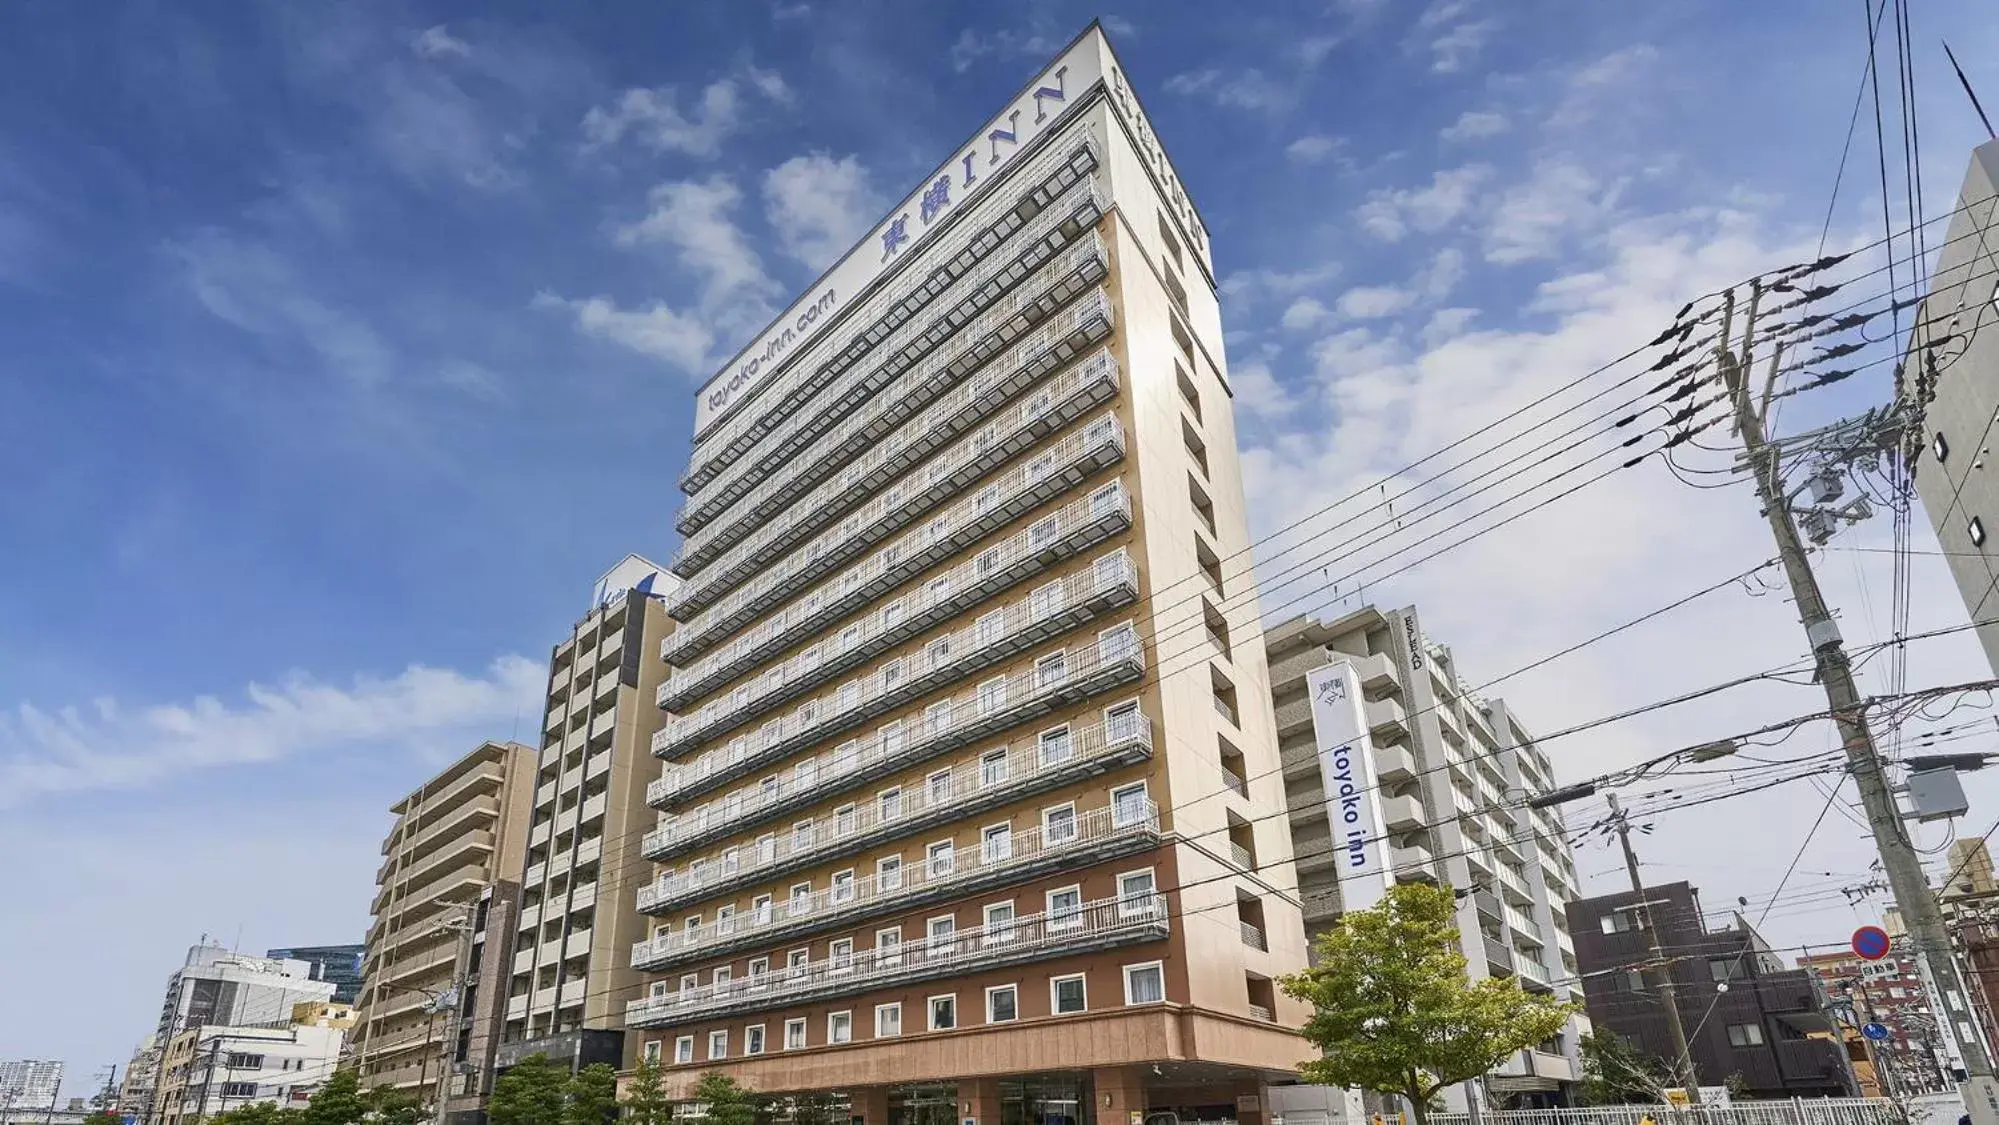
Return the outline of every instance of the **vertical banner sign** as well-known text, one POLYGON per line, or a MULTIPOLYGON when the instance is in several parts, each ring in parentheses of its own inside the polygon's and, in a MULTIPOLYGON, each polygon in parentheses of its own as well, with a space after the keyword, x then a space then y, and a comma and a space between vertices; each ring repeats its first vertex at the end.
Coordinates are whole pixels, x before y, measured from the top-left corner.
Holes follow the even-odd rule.
POLYGON ((1344 910, 1373 907, 1384 897, 1388 883, 1387 853, 1372 767, 1372 747, 1362 707, 1357 674, 1350 662, 1341 661, 1310 671, 1306 680, 1325 798, 1324 810, 1328 820, 1344 910))

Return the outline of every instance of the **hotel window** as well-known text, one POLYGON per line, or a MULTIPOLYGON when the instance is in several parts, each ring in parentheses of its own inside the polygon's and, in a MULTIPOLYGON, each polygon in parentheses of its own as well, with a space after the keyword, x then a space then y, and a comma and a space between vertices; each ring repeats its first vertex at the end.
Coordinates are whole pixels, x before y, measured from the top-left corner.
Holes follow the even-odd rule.
POLYGON ((930 774, 927 780, 927 801, 932 807, 949 802, 952 790, 952 772, 949 768, 930 774))
POLYGON ((642 1056, 644 1061, 649 1064, 656 1065, 660 1063, 662 1056, 662 1042, 658 1040, 646 1041, 643 1047, 642 1056))
POLYGON ((684 919, 683 928, 684 934, 691 940, 693 936, 700 927, 702 920, 702 915, 697 914, 684 919))
POLYGON ((765 1025, 752 1025, 745 1028, 744 1040, 745 1044, 745 1055, 754 1056, 763 1054, 765 1050, 765 1025))
POLYGON ((1059 611, 1065 603, 1065 587, 1063 582, 1058 580, 1037 588, 1032 592, 1030 600, 1030 614, 1033 619, 1039 621, 1059 611))
POLYGON ((1138 702, 1134 700, 1115 705, 1105 710, 1107 738, 1112 742, 1118 742, 1138 736, 1143 728, 1138 702))
POLYGON ((902 941, 900 926, 876 931, 875 939, 875 963, 881 965, 899 965, 901 961, 901 949, 902 941))
POLYGON ((776 838, 774 834, 766 834, 758 838, 756 845, 757 862, 761 865, 768 864, 775 861, 776 845, 776 838))
POLYGON ((900 856, 883 857, 877 861, 876 886, 878 892, 892 891, 902 887, 902 860, 900 856))
POLYGON ((905 738, 902 720, 895 720, 878 729, 878 737, 883 753, 891 756, 901 751, 905 744, 905 738))
POLYGON ((1069 759, 1074 752, 1069 729, 1066 725, 1040 733, 1037 742, 1041 767, 1046 768, 1069 759))
POLYGON ((1092 493, 1090 499, 1090 513, 1093 518, 1100 518, 1116 511, 1118 507, 1119 488, 1115 481, 1099 488, 1092 493))
MULTIPOLYGON (((1058 522, 1055 516, 1049 516, 1031 525, 1028 530, 1028 541, 1030 549, 1038 550, 1049 545, 1058 537, 1058 522)), ((1096 506, 1094 496, 1092 502, 1093 514, 1096 506)))
POLYGON ((857 810, 854 804, 846 804, 835 810, 834 831, 835 835, 842 837, 852 834, 856 830, 857 818, 857 810))
POLYGON ((1000 491, 999 486, 995 484, 982 489, 976 496, 976 508, 978 513, 982 515, 989 513, 998 506, 1000 498, 1000 491))
POLYGON ((679 992, 688 993, 694 991, 699 985, 699 973, 686 973, 681 976, 679 983, 679 992))
POLYGON ((924 651, 927 665, 933 671, 948 664, 952 656, 951 639, 948 635, 935 639, 925 646, 924 651))
POLYGON ((1067 678, 1066 652, 1058 651, 1039 658, 1034 665, 1035 681, 1037 689, 1045 690, 1058 685, 1067 678))
POLYGON ((999 567, 1002 555, 1000 548, 994 547, 983 551, 976 557, 974 567, 976 575, 981 578, 987 577, 996 571, 999 567))
POLYGON ((887 631, 898 625, 903 618, 903 606, 901 601, 897 600, 884 606, 881 612, 882 630, 887 631))
POLYGON ((809 819, 794 823, 792 837, 794 851, 801 851, 809 849, 813 843, 813 822, 809 819))
POLYGON ((762 987, 761 978, 768 975, 770 962, 768 957, 760 957, 748 961, 748 974, 752 988, 762 987))
POLYGON ((990 904, 983 908, 985 928, 983 941, 989 945, 1009 943, 1016 935, 1017 931, 1013 923, 1016 917, 1014 903, 1009 902, 990 904))
POLYGON ((727 1058, 728 1031, 722 1030, 709 1032, 708 1047, 708 1058, 712 1060, 727 1058))
POLYGON ((902 660, 898 658, 883 662, 879 670, 879 680, 881 688, 885 693, 903 680, 902 660))
POLYGON ((1051 1011, 1056 1014, 1068 1014, 1086 1011, 1086 981, 1082 974, 1052 978, 1050 982, 1051 992, 1051 1011))
POLYGON ((859 705, 860 697, 860 684, 856 681, 849 681, 842 684, 838 690, 838 703, 839 711, 843 713, 851 710, 859 705))
POLYGON ((955 947, 955 916, 943 916, 929 919, 926 925, 927 933, 926 949, 932 955, 951 952, 955 947))
POLYGON ((1052 451, 1037 456, 1028 462, 1025 468, 1024 478, 1027 485, 1032 486, 1047 478, 1052 471, 1055 459, 1052 451))
POLYGON ((691 1064, 694 1060, 694 1047, 693 1036, 679 1036, 675 1041, 674 1060, 676 1064, 691 1064))
POLYGON ((788 909, 789 914, 793 916, 803 915, 810 912, 811 882, 802 882, 792 886, 790 890, 788 909))
POLYGON ((925 737, 936 737, 948 732, 952 724, 953 704, 949 699, 929 705, 925 711, 925 737))
POLYGON ((977 689, 976 702, 977 711, 981 716, 992 714, 1005 706, 1007 698, 1007 683, 1005 677, 998 677, 981 683, 977 689))
POLYGON ((1125 966, 1123 970, 1126 1004, 1138 1004, 1159 1003, 1164 1001, 1163 976, 1162 962, 1154 962, 1125 966))
POLYGON ((1047 892, 1047 928, 1052 931, 1079 927, 1083 921, 1080 888, 1072 886, 1047 892))
POLYGON ((1003 783, 1007 779, 1008 769, 1007 751, 1002 749, 985 753, 980 760, 980 776, 982 788, 1003 783))
POLYGON ((986 1019, 988 1023, 1012 1022, 1018 1017, 1017 1000, 1017 985, 1005 985, 986 988, 986 1019))
POLYGON ((1045 846, 1055 846, 1076 840, 1078 833, 1077 819, 1073 803, 1070 803, 1043 810, 1042 816, 1043 828, 1043 842, 1045 846))
POLYGON ((878 819, 883 822, 892 821, 902 815, 902 792, 899 786, 881 792, 878 796, 878 819))
POLYGON ((929 1027, 932 1031, 952 1029, 956 1027, 956 995, 951 995, 930 997, 928 1001, 929 1027))
POLYGON ((788 951, 786 965, 787 973, 791 975, 802 975, 809 965, 810 948, 801 948, 788 951))
POLYGON ((718 936, 732 934, 734 930, 735 906, 723 906, 718 909, 716 921, 716 932, 718 936))
POLYGON ((955 845, 953 841, 947 840, 928 845, 927 854, 928 874, 934 878, 950 874, 955 868, 955 845))
POLYGON ((1113 821, 1115 826, 1122 827, 1138 824, 1147 820, 1151 812, 1146 783, 1141 781, 1112 790, 1113 821))
POLYGON ((1120 874, 1117 878, 1119 912, 1125 916, 1135 916, 1151 912, 1153 908, 1153 896, 1155 892, 1155 879, 1151 870, 1120 874))
POLYGON ((784 1050, 803 1049, 806 1045, 806 1019, 787 1019, 785 1026, 784 1050))
POLYGON ((838 905, 853 901, 856 889, 855 873, 851 868, 834 874, 831 885, 830 900, 832 904, 838 905))
POLYGON ((1004 634, 1004 610, 995 610, 979 617, 975 623, 975 643, 980 646, 990 645, 1001 639, 1004 634))
POLYGON ((829 943, 829 966, 831 972, 842 973, 851 969, 853 964, 853 938, 836 939, 829 943))
POLYGON ((901 1003, 889 1003, 875 1006, 875 1037, 880 1038, 894 1037, 901 1035, 901 1003))
POLYGON ((849 1043, 852 1039, 852 1013, 849 1011, 833 1012, 828 1015, 828 1042, 835 1044, 849 1043))
POLYGON ((716 968, 713 972, 713 983, 717 991, 721 991, 721 986, 727 984, 732 978, 732 968, 727 966, 716 968))

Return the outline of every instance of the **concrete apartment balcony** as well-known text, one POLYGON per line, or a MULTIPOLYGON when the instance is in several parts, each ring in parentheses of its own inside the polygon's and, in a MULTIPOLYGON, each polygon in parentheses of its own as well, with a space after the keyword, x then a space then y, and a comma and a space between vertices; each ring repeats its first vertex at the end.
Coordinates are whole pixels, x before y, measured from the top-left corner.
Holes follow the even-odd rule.
POLYGON ((587 782, 604 776, 610 771, 613 754, 608 750, 598 750, 590 754, 585 763, 583 773, 583 779, 587 782))
POLYGON ((1489 972, 1493 975, 1512 975, 1515 970, 1515 961, 1511 951, 1506 945, 1487 935, 1483 940, 1483 949, 1489 972))
POLYGON ((734 847, 691 864, 686 871, 669 871, 637 893, 637 908, 644 913, 661 913, 693 900, 715 896, 834 858, 853 854, 920 830, 1082 780, 1148 758, 1152 752, 1151 722, 1132 708, 1093 725, 1038 734, 997 750, 988 749, 945 770, 934 770, 923 785, 903 787, 891 802, 881 799, 813 822, 809 829, 770 834, 749 845, 734 847))
MULTIPOLYGON (((965 397, 944 393, 908 423, 855 450, 848 443, 875 433, 882 419, 900 421, 913 413, 903 400, 909 395, 932 397, 936 389, 920 386, 941 358, 919 367, 885 394, 819 440, 832 451, 851 455, 822 474, 819 457, 783 467, 721 520, 688 542, 674 572, 690 579, 739 581, 739 572, 794 547, 869 496, 878 485, 914 468, 923 458, 939 450, 979 419, 964 417, 965 397), (820 480, 813 488, 800 485, 801 477, 820 480)), ((1078 244, 1053 258, 1022 286, 1025 293, 1077 296, 1105 277, 1109 254, 1099 235, 1089 231, 1078 244)), ((1012 299, 968 327, 975 338, 995 331, 1004 315, 998 310, 1022 304, 1012 299)), ((942 458, 955 469, 965 466, 962 444, 942 458)), ((986 401, 979 413, 981 417, 995 405, 986 401)), ((1007 427, 1011 411, 997 424, 1007 427)))
MULTIPOLYGON (((872 696, 875 714, 947 685, 1072 630, 1099 615, 1137 600, 1137 571, 1123 551, 1038 590, 1034 594, 926 646, 926 655, 896 662, 892 681, 885 668, 859 680, 853 694, 872 696)), ((645 854, 657 858, 801 806, 823 795, 816 785, 817 774, 845 767, 866 768, 852 761, 855 751, 843 747, 819 756, 815 764, 793 767, 791 778, 767 779, 753 789, 737 790, 679 816, 646 837, 645 854)), ((671 771, 648 786, 648 801, 667 806, 681 797, 675 786, 681 775, 671 771)), ((822 699, 821 706, 838 706, 841 694, 822 699)), ((855 779, 856 784, 885 772, 877 769, 855 779)))
MULTIPOLYGON (((756 405, 698 435, 690 463, 679 479, 679 487, 692 498, 676 524, 683 536, 691 535, 722 506, 733 502, 758 481, 739 479, 709 488, 766 437, 781 432, 806 399, 879 350, 917 313, 986 260, 1098 166, 1094 143, 1086 139, 1077 144, 1042 154, 1021 170, 1017 194, 993 196, 985 224, 967 223, 945 235, 929 255, 938 265, 928 274, 891 277, 891 283, 866 298, 818 349, 830 358, 817 366, 799 365, 774 375, 756 405)), ((752 477, 768 468, 771 458, 760 456, 734 477, 752 477)))
POLYGON ((506 1016, 509 1020, 522 1019, 527 1015, 530 1001, 530 996, 526 994, 521 994, 509 997, 506 1008, 506 1016))
MULTIPOLYGON (((897 586, 988 536, 991 532, 1042 505, 1053 496, 1074 487, 1124 456, 1123 430, 1115 419, 1107 413, 998 478, 978 495, 954 505, 888 549, 907 551, 907 557, 885 562, 872 581, 897 586)), ((804 689, 789 682, 782 669, 775 669, 723 697, 715 698, 694 713, 667 720, 663 754, 670 757, 704 741, 711 741, 797 697, 804 689)))
MULTIPOLYGON (((1055 377, 993 422, 930 461, 848 517, 837 530, 814 540, 815 561, 783 564, 797 571, 802 582, 850 559, 982 479, 983 475, 1113 397, 1119 381, 1116 360, 1106 348, 1055 377)), ((732 644, 672 673, 661 686, 656 700, 662 708, 674 710, 727 682, 737 671, 732 644)), ((879 487, 880 477, 861 473, 852 487, 856 491, 879 487)), ((847 472, 832 484, 846 483, 847 472)))
POLYGON ((1419 831, 1429 826, 1427 813, 1420 800, 1411 796, 1387 797, 1381 801, 1382 816, 1385 829, 1392 833, 1419 831))
POLYGON ((1159 940, 1169 935, 1170 923, 1164 898, 1155 895, 1130 901, 1104 900, 1069 910, 1022 917, 944 936, 929 937, 799 966, 631 1001, 625 1010, 628 1027, 661 1027, 782 1007, 792 1007, 914 983, 1159 940))
POLYGON ((602 857, 603 841, 602 835, 583 840, 577 847, 576 866, 583 866, 598 861, 602 857))
POLYGON ((523 874, 523 886, 538 886, 543 883, 546 875, 547 867, 546 860, 527 864, 523 874))
POLYGON ((594 930, 583 930, 570 933, 562 942, 562 960, 588 955, 590 951, 594 930))
POLYGON ((1411 736, 1406 711, 1399 701, 1389 698, 1363 701, 1363 709, 1372 737, 1387 740, 1406 740, 1411 736))
MULTIPOLYGON (((1144 665, 1143 651, 1129 621, 1106 630, 1099 640, 1041 652, 1033 667, 979 684, 969 691, 928 704, 921 718, 887 726, 834 751, 864 757, 876 746, 880 754, 893 754, 904 744, 917 744, 920 754, 938 754, 1044 713, 1140 678, 1144 665)), ((781 762, 796 752, 848 730, 885 710, 856 695, 850 700, 836 697, 836 706, 825 711, 800 709, 786 720, 767 722, 752 738, 740 739, 664 775, 658 797, 663 804, 683 800, 781 762)))
POLYGON ((523 948, 518 948, 513 955, 512 966, 512 972, 516 974, 527 972, 531 970, 535 963, 535 947, 530 946, 523 948))
POLYGON ((1493 865, 1494 869, 1493 873, 1499 884, 1503 896, 1519 905, 1526 906, 1532 904, 1534 898, 1532 889, 1521 875, 1502 860, 1493 865))
POLYGON ((553 733, 559 730, 566 718, 566 704, 562 702, 551 700, 545 714, 544 729, 545 733, 553 733))
POLYGON ((1419 843, 1405 846, 1391 846, 1391 866, 1396 881, 1435 881, 1434 856, 1429 848, 1419 843))
POLYGON ((669 929, 634 945, 630 964, 637 970, 662 971, 690 961, 717 957, 760 944, 792 940, 814 933, 1022 881, 1055 871, 1078 868, 1156 847, 1161 839, 1156 808, 1148 801, 1120 809, 1110 806, 1088 810, 1065 822, 1011 834, 1002 845, 992 843, 856 879, 782 902, 761 901, 750 910, 713 920, 693 929, 669 929))
POLYGON ((1384 784, 1391 784, 1414 780, 1421 775, 1414 757, 1406 746, 1378 745, 1374 749, 1373 761, 1377 781, 1384 784))
POLYGON ((605 700, 615 696, 620 680, 618 672, 614 669, 599 676, 592 689, 593 705, 602 705, 605 700))
MULTIPOLYGON (((959 386, 968 420, 980 414, 980 403, 992 409, 1037 382, 1084 357, 1113 330, 1113 307, 1106 292, 1097 289, 1060 312, 1049 315, 1032 334, 1022 337, 996 361, 984 365, 959 386)), ((671 635, 688 638, 677 647, 673 662, 680 664, 726 638, 796 594, 797 582, 771 573, 738 588, 698 614, 692 606, 683 606, 684 624, 671 635)), ((895 553, 891 550, 870 556, 860 569, 841 575, 837 588, 844 592, 852 582, 865 581, 895 553)), ((906 550, 916 545, 912 540, 897 542, 906 550)))
POLYGON ((581 1004, 586 997, 588 982, 587 977, 564 982, 560 988, 557 1002, 559 1006, 566 1007, 581 1004))
POLYGON ((1364 694, 1370 696, 1377 696, 1389 693, 1401 694, 1402 682, 1398 666, 1386 654, 1375 653, 1361 657, 1350 657, 1364 694))

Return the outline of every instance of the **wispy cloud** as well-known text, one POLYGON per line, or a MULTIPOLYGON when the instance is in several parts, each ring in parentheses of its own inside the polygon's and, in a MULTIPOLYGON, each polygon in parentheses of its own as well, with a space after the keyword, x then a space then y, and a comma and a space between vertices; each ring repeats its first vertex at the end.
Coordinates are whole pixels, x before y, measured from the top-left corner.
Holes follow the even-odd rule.
POLYGON ((1509 188, 1501 197, 1486 230, 1484 256, 1488 262, 1511 265, 1532 259, 1553 257, 1568 238, 1596 229, 1615 202, 1615 186, 1606 187, 1596 176, 1578 164, 1565 159, 1549 159, 1538 162, 1527 179, 1509 188))
POLYGON ((367 744, 431 750, 438 745, 457 746, 500 730, 520 713, 537 713, 545 684, 543 666, 521 656, 500 657, 480 675, 414 665, 390 679, 359 678, 344 688, 296 673, 275 686, 253 683, 233 702, 210 696, 130 710, 111 699, 50 711, 25 702, 0 717, 0 805, 19 805, 46 796, 90 790, 135 788, 192 770, 267 763, 306 753, 346 753, 367 744))
POLYGON ((701 312, 716 319, 725 329, 748 327, 769 317, 771 300, 779 294, 779 284, 765 271, 762 259, 734 218, 743 195, 729 178, 716 174, 705 179, 671 182, 654 187, 649 195, 649 208, 643 217, 617 228, 614 241, 623 246, 665 245, 673 252, 680 267, 698 281, 701 312))
POLYGON ((1061 40, 1041 31, 1008 29, 977 30, 969 28, 962 31, 951 47, 949 55, 954 70, 962 74, 984 58, 1007 59, 1028 56, 1039 57, 1052 55, 1061 45, 1061 40))
POLYGON ((1510 127, 1508 119, 1500 113, 1485 111, 1468 111, 1460 115, 1457 121, 1441 130, 1439 136, 1443 141, 1456 143, 1492 137, 1506 133, 1510 127))
POLYGON ((449 56, 466 57, 472 53, 472 48, 467 42, 451 35, 446 26, 441 24, 431 27, 416 35, 412 42, 412 50, 420 56, 427 58, 437 58, 449 56))
POLYGON ((851 155, 837 159, 822 151, 794 157, 767 172, 762 185, 766 214, 784 253, 815 271, 823 270, 862 236, 886 205, 859 159, 851 155))
POLYGON ((1291 104, 1293 94, 1254 67, 1230 73, 1215 67, 1173 75, 1164 84, 1165 90, 1176 95, 1204 97, 1223 107, 1257 111, 1280 109, 1291 104))
POLYGON ((607 296, 573 299, 542 291, 533 301, 535 309, 558 309, 570 313, 579 332, 664 361, 688 375, 704 378, 708 374, 715 337, 698 313, 678 311, 658 301, 643 309, 623 309, 607 296))
POLYGON ((360 386, 377 387, 390 380, 399 361, 393 348, 366 319, 314 294, 302 274, 285 257, 261 242, 244 240, 219 231, 207 231, 167 248, 180 264, 190 293, 207 312, 228 324, 261 339, 280 358, 304 354, 319 370, 360 386))
POLYGON ((1455 73, 1464 69, 1483 49, 1497 29, 1497 20, 1473 16, 1471 0, 1434 0, 1418 18, 1410 37, 1412 48, 1429 54, 1431 71, 1442 74, 1455 73))
POLYGON ((1285 147, 1285 155, 1290 161, 1301 164, 1319 164, 1335 158, 1348 144, 1344 138, 1318 134, 1309 134, 1298 138, 1285 147))
POLYGON ((1472 204, 1476 191, 1492 174, 1489 165, 1473 164, 1436 172, 1429 185, 1404 189, 1384 189, 1371 192, 1356 212, 1357 221, 1365 232, 1378 239, 1391 242, 1398 241, 1411 231, 1435 232, 1457 220, 1472 204))
POLYGON ((793 101, 792 91, 777 72, 748 67, 739 74, 718 79, 702 89, 690 108, 682 109, 678 90, 672 86, 627 89, 612 106, 591 108, 580 123, 587 148, 604 148, 630 139, 658 152, 675 152, 698 157, 712 157, 719 152, 721 142, 745 126, 750 107, 744 93, 751 90, 767 102, 783 105, 793 101))

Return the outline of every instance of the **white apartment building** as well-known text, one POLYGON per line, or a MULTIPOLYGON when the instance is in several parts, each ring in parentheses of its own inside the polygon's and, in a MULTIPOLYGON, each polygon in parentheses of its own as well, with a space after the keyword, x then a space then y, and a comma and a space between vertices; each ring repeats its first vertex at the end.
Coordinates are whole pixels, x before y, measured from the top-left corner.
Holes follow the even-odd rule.
POLYGON ((289 1021, 295 1004, 330 1000, 337 987, 333 982, 312 979, 313 966, 307 961, 269 958, 237 953, 225 947, 205 942, 190 948, 182 967, 170 976, 154 1034, 161 1046, 183 1031, 211 1024, 235 1026, 281 1024, 289 1021))
POLYGON ((1207 233, 1103 32, 1093 23, 698 393, 681 531, 659 707, 672 714, 651 743, 665 765, 649 793, 659 823, 637 846, 658 872, 635 896, 653 928, 629 952, 648 984, 625 1018, 678 1095, 711 1070, 763 1092, 842 1098, 856 1122, 1064 1119, 1118 1125, 1167 1109, 1187 1120, 1265 1121, 1261 1092, 1304 1058, 1304 1007, 1275 990, 1275 978, 1305 962, 1254 583, 1245 565, 1247 536, 1230 385, 1207 233))
POLYGON ((153 1113, 155 1125, 189 1125, 222 1112, 257 1103, 302 1107, 338 1066, 345 1033, 338 1027, 311 1025, 240 1027, 208 1025, 185 1031, 169 1040, 163 1054, 153 1113))
POLYGON ((46 1107, 54 1104, 62 1082, 64 1063, 58 1060, 40 1060, 28 1059, 0 1061, 0 1108, 37 1106, 46 1107))
MULTIPOLYGON (((1512 974, 1527 988, 1581 1001, 1574 946, 1567 928, 1565 905, 1580 896, 1572 855, 1554 813, 1526 808, 1523 800, 1552 791, 1556 784, 1547 757, 1501 701, 1468 691, 1449 649, 1424 637, 1414 606, 1384 611, 1369 605, 1328 622, 1301 616, 1272 627, 1265 636, 1305 929, 1314 940, 1347 909, 1373 904, 1389 882, 1423 880, 1460 890, 1459 938, 1473 978, 1512 974), (1342 782, 1353 786, 1343 803, 1342 782)), ((1487 1078, 1488 1091, 1521 1105, 1551 1100, 1579 1076, 1578 1040, 1588 1023, 1578 1017, 1552 1042, 1523 1053, 1487 1078)), ((1448 1095, 1461 1110, 1464 1093, 1448 1095)))

